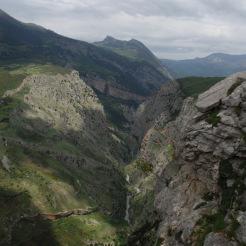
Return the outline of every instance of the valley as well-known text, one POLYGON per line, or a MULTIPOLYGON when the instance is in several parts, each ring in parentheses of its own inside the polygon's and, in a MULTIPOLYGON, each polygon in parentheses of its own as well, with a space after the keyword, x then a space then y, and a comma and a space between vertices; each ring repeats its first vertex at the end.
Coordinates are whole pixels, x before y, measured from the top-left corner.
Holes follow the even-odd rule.
POLYGON ((197 74, 176 79, 172 77, 173 71, 160 60, 139 40, 122 41, 109 36, 100 42, 90 43, 67 38, 37 25, 22 23, 0 10, 0 245, 59 245, 161 246, 180 246, 184 245, 199 246, 246 245, 245 224, 246 195, 245 191, 246 125, 246 73, 242 72, 231 75, 219 74, 205 76, 197 74))

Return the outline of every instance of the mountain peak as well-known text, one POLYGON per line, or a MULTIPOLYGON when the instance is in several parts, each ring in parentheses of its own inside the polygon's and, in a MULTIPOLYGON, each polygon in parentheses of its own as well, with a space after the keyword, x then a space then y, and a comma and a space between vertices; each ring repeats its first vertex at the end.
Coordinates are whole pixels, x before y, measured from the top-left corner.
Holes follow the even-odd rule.
POLYGON ((0 10, 0 17, 1 19, 10 20, 16 20, 8 14, 6 12, 1 9, 0 10))
POLYGON ((5 15, 9 15, 1 9, 0 10, 0 16, 5 15))
POLYGON ((102 41, 106 42, 115 41, 118 40, 113 37, 108 35, 107 35, 105 39, 102 41))

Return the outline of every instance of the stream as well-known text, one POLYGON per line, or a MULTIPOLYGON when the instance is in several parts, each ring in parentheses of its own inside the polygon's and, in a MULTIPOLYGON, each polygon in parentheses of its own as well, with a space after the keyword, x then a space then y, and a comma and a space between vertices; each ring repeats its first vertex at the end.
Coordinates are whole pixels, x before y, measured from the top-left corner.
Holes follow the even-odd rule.
MULTIPOLYGON (((129 225, 130 223, 129 211, 130 209, 130 198, 131 196, 129 192, 128 191, 126 201, 126 205, 125 218, 124 216, 125 222, 126 220, 129 225)), ((129 175, 126 175, 126 181, 129 185, 130 182, 130 178, 129 175)))

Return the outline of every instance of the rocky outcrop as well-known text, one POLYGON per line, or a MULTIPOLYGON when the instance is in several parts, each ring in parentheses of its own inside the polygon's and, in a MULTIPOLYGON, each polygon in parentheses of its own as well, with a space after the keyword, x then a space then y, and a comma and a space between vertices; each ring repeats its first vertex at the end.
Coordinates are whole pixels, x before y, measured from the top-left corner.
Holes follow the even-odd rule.
POLYGON ((91 76, 85 78, 86 83, 96 90, 103 94, 117 98, 119 98, 125 100, 132 100, 138 103, 139 103, 143 102, 146 98, 147 97, 143 96, 131 92, 124 89, 126 88, 121 88, 118 84, 106 81, 99 77, 95 76, 91 76))
POLYGON ((132 128, 132 134, 136 136, 141 140, 143 136, 147 131, 149 129, 155 124, 160 124, 164 125, 168 122, 173 119, 173 118, 179 111, 181 107, 183 98, 182 99, 182 94, 179 86, 176 81, 170 81, 161 87, 161 89, 147 100, 140 105, 137 111, 135 116, 135 120, 134 124, 132 128))
MULTIPOLYGON (((152 182, 155 200, 152 210, 157 212, 157 216, 148 219, 161 220, 156 231, 157 238, 162 246, 177 245, 238 245, 244 241, 245 231, 241 212, 245 206, 245 181, 246 168, 245 164, 246 152, 245 134, 246 114, 246 74, 239 73, 223 81, 198 97, 197 102, 190 98, 185 100, 181 111, 178 117, 165 125, 161 121, 148 131, 142 143, 139 158, 146 163, 150 163, 152 167, 151 171, 140 178, 136 185, 151 177, 155 180, 152 182)), ((134 210, 131 214, 134 220, 134 210)), ((142 245, 154 245, 146 243, 142 245)), ((132 180, 137 180, 134 176, 132 180)))
POLYGON ((118 133, 116 129, 110 126, 105 114, 104 108, 94 91, 80 79, 78 72, 74 71, 70 74, 63 75, 59 74, 54 76, 42 74, 27 77, 17 89, 5 93, 5 100, 12 103, 13 110, 9 113, 8 126, 13 135, 7 134, 1 137, 3 143, 10 146, 19 147, 30 153, 40 154, 47 158, 58 161, 64 168, 76 173, 86 178, 80 182, 85 186, 83 192, 97 204, 101 204, 101 210, 108 214, 112 214, 123 217, 125 209, 124 202, 125 198, 124 179, 120 169, 124 162, 125 154, 127 150, 124 140, 118 137, 118 133), (106 199, 104 195, 100 196, 105 188, 111 190, 106 199))
POLYGON ((11 162, 5 154, 2 158, 1 163, 2 161, 2 165, 5 170, 9 172, 11 168, 11 162))
POLYGON ((235 241, 229 241, 231 240, 227 238, 222 234, 224 233, 216 233, 212 232, 208 234, 204 242, 204 246, 236 246, 237 244, 237 242, 235 241))
POLYGON ((96 148, 96 143, 102 142, 102 148, 104 152, 111 155, 109 146, 113 145, 116 147, 118 144, 118 140, 114 135, 108 124, 103 107, 93 90, 80 79, 78 72, 74 71, 70 74, 64 75, 49 76, 44 74, 29 76, 23 82, 16 90, 6 92, 4 97, 18 97, 24 102, 15 110, 10 119, 10 123, 18 129, 24 129, 29 132, 44 136, 50 135, 58 139, 67 138, 77 145, 85 146, 91 150, 96 148))
POLYGON ((39 220, 50 220, 52 221, 60 219, 65 218, 72 216, 76 216, 87 215, 93 213, 97 211, 97 209, 93 208, 90 208, 86 209, 75 209, 67 211, 64 211, 56 213, 40 213, 33 215, 27 215, 20 218, 20 222, 22 220, 34 221, 39 220))
POLYGON ((246 73, 237 73, 225 79, 213 86, 208 90, 205 92, 199 95, 198 99, 196 103, 197 108, 202 112, 205 112, 219 105, 222 99, 226 97, 230 94, 230 90, 232 90, 243 82, 246 78, 246 73))

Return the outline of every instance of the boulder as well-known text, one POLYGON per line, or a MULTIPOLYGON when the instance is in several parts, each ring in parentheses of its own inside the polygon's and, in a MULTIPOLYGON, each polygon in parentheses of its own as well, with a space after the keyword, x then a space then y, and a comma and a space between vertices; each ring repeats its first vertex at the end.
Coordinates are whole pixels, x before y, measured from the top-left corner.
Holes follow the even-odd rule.
POLYGON ((225 79, 211 87, 210 89, 199 95, 196 105, 196 106, 200 112, 206 112, 211 109, 216 107, 220 104, 221 100, 228 96, 227 95, 230 89, 235 85, 239 84, 240 79, 241 80, 245 80, 246 78, 246 72, 242 72, 244 73, 237 73, 225 79))
POLYGON ((236 246, 238 245, 237 242, 233 241, 231 241, 225 237, 222 233, 216 233, 212 232, 210 233, 206 236, 206 237, 203 245, 206 246, 236 246))
POLYGON ((4 155, 2 158, 1 163, 2 161, 2 165, 5 170, 9 172, 11 168, 11 162, 8 158, 8 157, 4 155))

